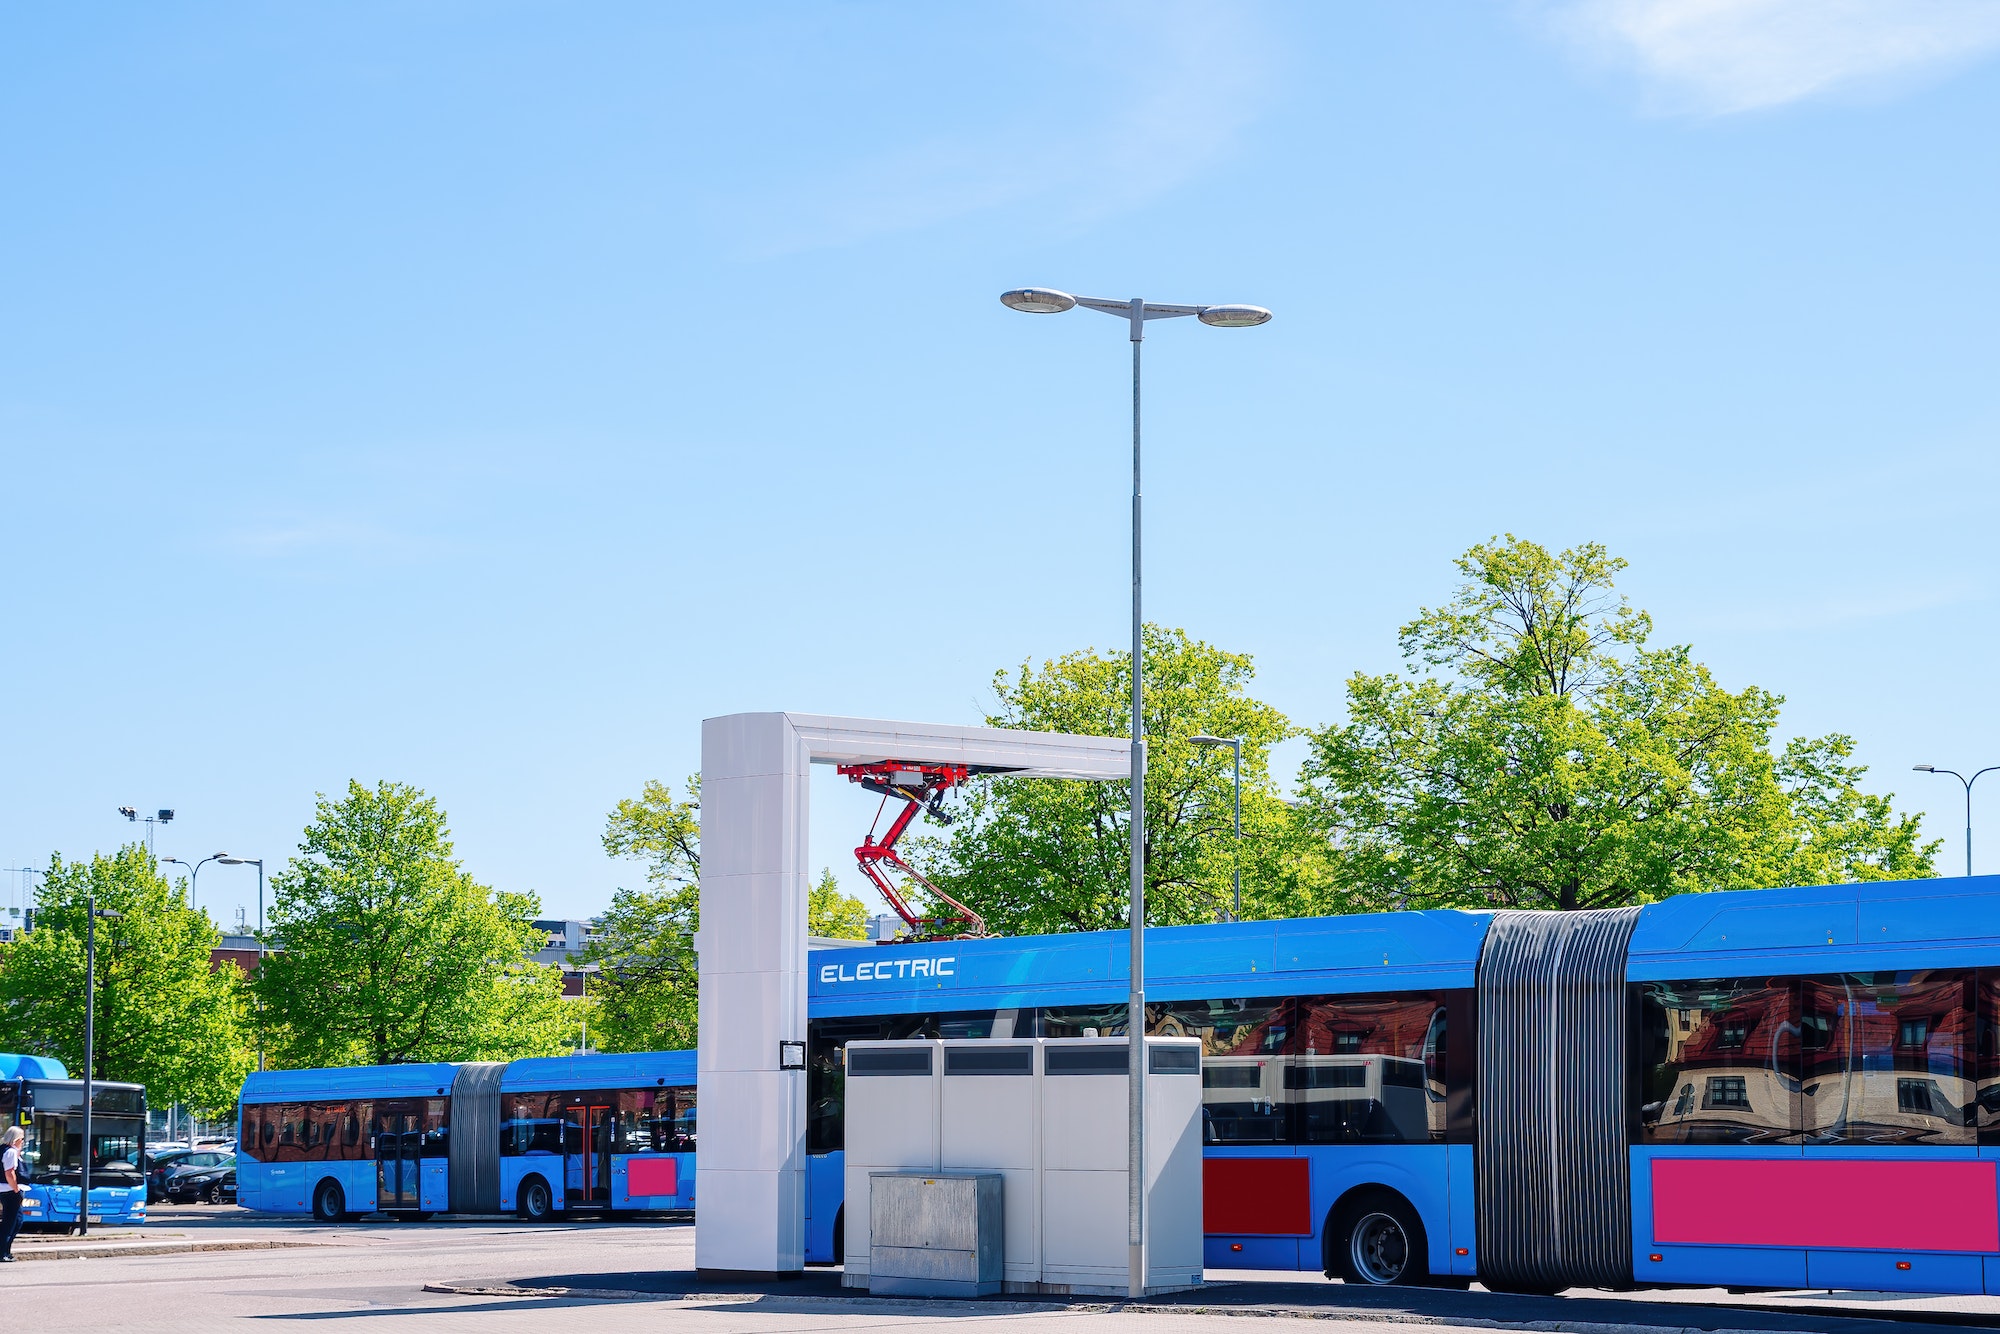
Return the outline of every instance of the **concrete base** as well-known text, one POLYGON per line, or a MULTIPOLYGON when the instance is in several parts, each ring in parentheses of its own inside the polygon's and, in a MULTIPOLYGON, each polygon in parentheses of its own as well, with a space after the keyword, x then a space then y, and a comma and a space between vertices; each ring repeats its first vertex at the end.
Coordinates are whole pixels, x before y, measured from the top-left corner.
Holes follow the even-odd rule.
POLYGON ((996 1295, 1003 1290, 998 1281, 982 1282, 959 1281, 943 1279, 877 1276, 870 1279, 866 1289, 873 1296, 910 1296, 936 1298, 972 1298, 996 1295))
MULTIPOLYGON (((1004 1284, 1004 1292, 1028 1295, 1059 1296, 1091 1296, 1117 1298, 1128 1298, 1129 1290, 1126 1284, 1101 1284, 1010 1281, 1004 1284)), ((1145 1288, 1145 1296, 1150 1297, 1199 1290, 1206 1285, 1200 1281, 1179 1283, 1156 1283, 1145 1288)))
POLYGON ((806 1276, 802 1270, 770 1271, 706 1268, 698 1268, 695 1272, 700 1279, 711 1282, 736 1284, 775 1283, 800 1280, 806 1276))

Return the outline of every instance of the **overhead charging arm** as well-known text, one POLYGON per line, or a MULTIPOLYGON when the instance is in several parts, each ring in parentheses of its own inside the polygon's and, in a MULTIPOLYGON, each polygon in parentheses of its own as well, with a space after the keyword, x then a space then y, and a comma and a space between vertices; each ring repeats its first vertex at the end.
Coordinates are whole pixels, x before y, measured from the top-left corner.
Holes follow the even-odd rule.
POLYGON ((873 827, 855 852, 858 866, 917 937, 985 935, 985 922, 976 912, 944 891, 900 858, 895 849, 897 842, 921 811, 942 824, 950 823, 942 805, 945 793, 970 777, 968 766, 889 761, 838 766, 838 773, 885 798, 876 818, 878 825, 888 798, 896 797, 905 803, 878 843, 873 827), (921 919, 884 870, 887 865, 923 887, 932 899, 949 906, 950 911, 921 919))

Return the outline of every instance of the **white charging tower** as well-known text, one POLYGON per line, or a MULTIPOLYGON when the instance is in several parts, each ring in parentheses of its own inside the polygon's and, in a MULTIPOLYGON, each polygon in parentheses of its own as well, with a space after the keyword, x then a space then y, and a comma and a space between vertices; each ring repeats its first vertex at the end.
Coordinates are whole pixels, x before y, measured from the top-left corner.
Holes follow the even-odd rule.
POLYGON ((804 1046, 806 1035, 809 772, 813 763, 863 763, 890 760, 959 764, 1032 776, 1104 781, 1130 777, 1130 749, 1126 739, 784 713, 747 713, 705 720, 702 741, 698 1102, 702 1131, 697 1167, 697 1267, 703 1271, 774 1277, 803 1271, 806 1145, 804 1046))

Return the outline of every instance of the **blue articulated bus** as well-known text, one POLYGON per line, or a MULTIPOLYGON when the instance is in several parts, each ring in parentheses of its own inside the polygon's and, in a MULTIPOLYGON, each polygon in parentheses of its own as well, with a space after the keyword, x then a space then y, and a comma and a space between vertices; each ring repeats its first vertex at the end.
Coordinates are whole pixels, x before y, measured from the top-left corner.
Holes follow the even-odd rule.
POLYGON ((26 1134, 21 1146, 22 1223, 73 1227, 79 1223, 140 1223, 146 1220, 146 1192, 142 1170, 145 1148, 146 1106, 144 1088, 128 1083, 93 1081, 88 1207, 79 1218, 84 1165, 82 1081, 70 1078, 63 1064, 51 1058, 0 1053, 0 1125, 19 1125, 26 1134))
POLYGON ((266 1212, 310 1215, 328 1223, 377 1211, 419 1220, 441 1212, 487 1214, 513 1212, 537 1221, 577 1213, 688 1210, 695 1204, 695 1057, 693 1051, 522 1059, 509 1063, 420 1064, 252 1073, 242 1089, 237 1162, 239 1204, 266 1212))
MULTIPOLYGON (((1503 1290, 1690 1285, 2000 1293, 2000 876, 1685 895, 1642 908, 1565 914, 1439 911, 1153 929, 1147 933, 1147 1030, 1203 1039, 1206 1263, 1211 1267, 1316 1270, 1362 1283, 1481 1283, 1503 1290)), ((1117 1035, 1126 1032, 1126 936, 1110 932, 813 951, 809 978, 807 1259, 835 1263, 842 1248, 844 1044, 857 1039, 1117 1035)))

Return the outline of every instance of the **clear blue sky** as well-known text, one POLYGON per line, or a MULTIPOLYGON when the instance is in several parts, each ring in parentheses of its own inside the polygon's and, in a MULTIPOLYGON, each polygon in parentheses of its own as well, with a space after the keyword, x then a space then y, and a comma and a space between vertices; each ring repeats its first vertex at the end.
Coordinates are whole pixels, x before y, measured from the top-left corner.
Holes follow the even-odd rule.
MULTIPOLYGON (((436 793, 477 876, 583 914, 636 874, 603 858, 596 838, 615 799, 696 768, 702 717, 759 708, 976 721, 994 668, 1125 638, 1127 344, 1108 318, 1016 316, 994 298, 1009 285, 1272 307, 1277 321, 1253 332, 1157 325, 1148 350, 1151 615, 1258 658, 1260 690, 1302 724, 1337 719, 1346 675, 1393 664, 1395 628, 1452 587, 1451 556, 1495 532, 1612 546, 1665 642, 1690 642, 1726 683, 1784 692, 1788 732, 1851 731, 1877 787, 1922 810, 1959 870, 1960 789, 1908 766, 1995 764, 1996 358, 2000 337, 2000 10, 1974 2, 1443 1, 1418 5, 9 5, 0 50, 0 748, 0 856, 9 867, 116 846, 120 803, 180 810, 159 851, 289 856, 318 792, 386 775, 436 793)), ((867 813, 848 800, 822 806, 816 860, 842 866, 867 813)), ((229 917, 255 878, 211 866, 202 896, 229 917)), ((1984 871, 2000 870, 2000 774, 1984 792, 1984 871)))

